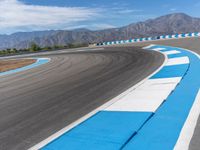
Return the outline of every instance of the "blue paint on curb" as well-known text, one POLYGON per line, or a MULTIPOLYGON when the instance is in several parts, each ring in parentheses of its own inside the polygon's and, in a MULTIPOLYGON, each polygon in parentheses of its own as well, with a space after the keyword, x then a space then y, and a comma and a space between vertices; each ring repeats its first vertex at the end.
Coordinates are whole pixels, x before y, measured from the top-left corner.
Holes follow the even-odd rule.
POLYGON ((178 77, 182 77, 185 73, 187 70, 189 66, 189 64, 185 64, 181 65, 177 65, 169 66, 165 66, 156 74, 149 79, 164 78, 169 78, 178 77))
POLYGON ((61 136, 57 139, 42 148, 42 150, 64 150, 68 149, 73 150, 109 150, 113 150, 120 149, 121 146, 126 143, 127 140, 131 138, 134 134, 136 134, 139 129, 152 114, 151 112, 125 112, 101 111, 81 124, 61 136))
POLYGON ((48 58, 37 58, 37 61, 34 63, 30 65, 29 65, 19 68, 12 70, 11 70, 4 72, 0 73, 0 76, 8 75, 11 74, 16 73, 30 69, 34 68, 49 62, 51 60, 48 58))
POLYGON ((186 54, 180 53, 176 54, 174 54, 168 55, 168 58, 174 58, 186 56, 184 55, 186 54))
POLYGON ((200 61, 198 57, 192 53, 187 51, 183 50, 177 48, 177 49, 190 58, 190 65, 189 69, 173 93, 169 96, 164 104, 156 111, 154 116, 147 122, 135 137, 131 139, 129 143, 125 146, 124 150, 131 150, 135 149, 146 150, 146 149, 150 150, 173 149, 175 145, 180 134, 182 128, 186 120, 191 108, 193 104, 198 91, 200 87, 200 77, 199 79, 200 74, 199 69, 200 65, 200 61))

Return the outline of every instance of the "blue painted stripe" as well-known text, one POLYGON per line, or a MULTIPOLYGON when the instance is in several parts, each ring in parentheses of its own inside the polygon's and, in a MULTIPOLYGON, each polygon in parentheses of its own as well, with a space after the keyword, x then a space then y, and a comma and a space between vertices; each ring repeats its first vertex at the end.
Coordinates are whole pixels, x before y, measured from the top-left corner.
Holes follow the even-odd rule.
POLYGON ((182 64, 184 65, 179 65, 165 66, 157 73, 153 76, 152 75, 151 79, 162 78, 167 78, 178 77, 182 77, 185 73, 187 70, 189 66, 189 64, 182 64))
POLYGON ((129 139, 136 133, 145 122, 152 114, 151 112, 117 112, 105 111, 101 111, 81 124, 74 128, 49 144, 42 148, 42 150, 64 150, 68 149, 73 150, 100 150, 104 149, 113 150, 120 149, 126 142, 129 139))
POLYGON ((177 54, 171 54, 167 56, 169 59, 172 58, 182 57, 186 55, 183 53, 179 53, 177 54))
POLYGON ((189 33, 188 36, 191 37, 192 35, 192 33, 189 33))
POLYGON ((195 32, 195 36, 198 36, 199 32, 195 32))
POLYGON ((186 35, 187 34, 183 33, 182 32, 181 37, 186 37, 186 35))
POLYGON ((37 67, 44 64, 49 62, 51 60, 47 58, 35 58, 38 60, 36 62, 30 65, 29 65, 19 68, 12 70, 11 70, 4 72, 0 73, 0 76, 8 75, 11 74, 16 73, 30 69, 35 68, 33 67, 37 67))
POLYGON ((179 136, 179 135, 188 115, 193 104, 197 93, 200 87, 200 77, 199 79, 200 74, 199 69, 200 65, 200 61, 198 57, 190 52, 179 49, 176 49, 183 53, 190 58, 190 65, 189 69, 187 73, 171 95, 167 99, 163 105, 156 111, 154 116, 147 122, 134 138, 131 139, 129 143, 125 146, 124 150, 130 150, 135 149, 146 150, 146 149, 150 150, 173 149, 179 136))

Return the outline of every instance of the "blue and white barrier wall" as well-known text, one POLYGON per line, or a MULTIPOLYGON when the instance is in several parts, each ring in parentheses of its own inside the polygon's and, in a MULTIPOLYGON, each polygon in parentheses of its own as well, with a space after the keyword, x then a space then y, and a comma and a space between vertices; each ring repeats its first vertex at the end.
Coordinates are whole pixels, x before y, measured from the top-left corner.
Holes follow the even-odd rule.
POLYGON ((193 37, 200 37, 200 32, 196 32, 192 33, 185 33, 170 35, 163 35, 154 37, 140 38, 125 40, 114 41, 99 43, 96 44, 96 46, 100 46, 104 45, 102 46, 111 45, 121 44, 130 43, 140 42, 149 41, 153 41, 157 40, 170 39, 184 38, 193 37))

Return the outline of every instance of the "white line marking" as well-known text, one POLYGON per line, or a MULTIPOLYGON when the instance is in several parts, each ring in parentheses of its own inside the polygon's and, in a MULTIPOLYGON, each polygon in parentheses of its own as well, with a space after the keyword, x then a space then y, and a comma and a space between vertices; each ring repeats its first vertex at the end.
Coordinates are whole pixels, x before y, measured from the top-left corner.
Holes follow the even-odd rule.
POLYGON ((174 50, 169 50, 171 51, 162 52, 165 53, 166 55, 175 54, 182 53, 180 51, 174 50))
POLYGON ((142 48, 145 49, 149 49, 154 46, 156 45, 152 44, 150 45, 142 48))
POLYGON ((198 119, 200 112, 200 90, 199 90, 194 103, 187 118, 186 122, 185 122, 180 134, 180 135, 174 148, 174 150, 187 150, 189 149, 189 145, 195 130, 195 129, 198 119))
POLYGON ((151 49, 157 51, 164 50, 167 48, 153 48, 155 49, 151 49))
POLYGON ((151 84, 153 85, 147 84, 142 85, 136 89, 139 90, 150 90, 148 91, 154 90, 158 90, 156 91, 163 90, 172 90, 176 87, 177 83, 169 83, 163 84, 165 83, 162 83, 158 84, 151 84))
POLYGON ((172 35, 172 38, 176 38, 176 35, 172 35))
POLYGON ((105 109, 107 111, 133 111, 142 112, 155 112, 157 109, 163 102, 168 96, 171 92, 171 90, 160 90, 158 95, 158 91, 156 90, 152 91, 146 90, 136 90, 121 98, 121 99, 105 109))
POLYGON ((160 105, 161 105, 164 100, 156 99, 152 99, 148 101, 143 99, 139 99, 138 101, 130 99, 129 100, 123 101, 118 101, 118 102, 104 110, 107 111, 118 111, 135 112, 155 112, 160 105))
POLYGON ((175 77, 171 78, 166 78, 154 79, 150 79, 145 82, 146 85, 151 84, 149 85, 154 84, 160 84, 175 83, 179 83, 182 78, 183 77, 175 77))
POLYGON ((187 57, 177 57, 179 58, 174 58, 168 59, 168 61, 166 65, 166 66, 177 65, 184 64, 188 64, 189 62, 189 58, 187 57))
POLYGON ((142 111, 151 112, 155 112, 157 109, 162 103, 168 97, 172 90, 174 90, 177 85, 180 81, 181 80, 180 76, 175 78, 155 79, 151 79, 147 80, 140 86, 136 89, 132 91, 123 97, 118 101, 112 104, 112 105, 105 109, 107 111, 137 111, 141 112, 142 111), (158 92, 159 90, 159 94, 158 92))

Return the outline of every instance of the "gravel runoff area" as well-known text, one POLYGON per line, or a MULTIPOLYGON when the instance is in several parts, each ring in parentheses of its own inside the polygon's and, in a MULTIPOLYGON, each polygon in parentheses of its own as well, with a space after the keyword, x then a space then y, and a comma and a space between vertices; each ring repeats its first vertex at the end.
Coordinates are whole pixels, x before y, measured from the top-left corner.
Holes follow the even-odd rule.
POLYGON ((0 60, 0 73, 3 72, 4 72, 15 69, 23 67, 31 64, 36 62, 36 60, 34 59, 7 59, 5 60, 0 60))

